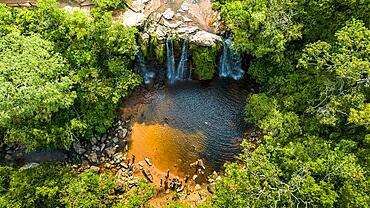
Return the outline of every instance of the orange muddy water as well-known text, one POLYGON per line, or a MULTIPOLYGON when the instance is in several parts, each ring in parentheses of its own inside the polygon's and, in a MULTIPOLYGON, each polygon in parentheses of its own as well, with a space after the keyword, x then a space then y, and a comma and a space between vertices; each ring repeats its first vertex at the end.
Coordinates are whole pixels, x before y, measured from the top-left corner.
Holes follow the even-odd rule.
POLYGON ((245 81, 215 80, 211 82, 184 81, 153 90, 144 90, 134 93, 126 102, 126 107, 122 110, 126 116, 131 115, 131 131, 129 139, 129 155, 135 154, 137 161, 143 161, 145 157, 150 159, 157 170, 164 172, 169 168, 171 173, 178 176, 193 175, 196 170, 189 165, 198 159, 202 159, 206 168, 206 174, 210 174, 214 170, 219 170, 226 161, 232 161, 240 151, 240 143, 247 126, 244 120, 244 115, 243 111, 249 87, 245 81))

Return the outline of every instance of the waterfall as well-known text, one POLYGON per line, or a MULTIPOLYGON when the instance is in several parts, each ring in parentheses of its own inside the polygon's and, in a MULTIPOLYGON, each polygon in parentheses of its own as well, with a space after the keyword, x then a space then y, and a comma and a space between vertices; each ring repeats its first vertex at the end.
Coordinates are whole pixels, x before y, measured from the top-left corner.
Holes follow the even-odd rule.
POLYGON ((168 37, 166 41, 167 59, 167 79, 171 82, 172 82, 176 79, 175 70, 175 63, 173 49, 173 45, 171 37, 168 37))
MULTIPOLYGON (((171 82, 173 82, 177 80, 184 80, 186 77, 187 70, 188 52, 188 41, 184 40, 182 47, 181 55, 177 68, 175 68, 175 61, 173 49, 173 44, 172 40, 169 36, 166 41, 167 59, 167 79, 171 82)), ((191 72, 189 72, 189 77, 191 77, 191 72)))
POLYGON ((140 74, 144 77, 144 83, 146 84, 150 84, 154 77, 155 77, 155 73, 154 72, 147 69, 145 59, 143 54, 141 50, 139 50, 137 54, 137 61, 139 65, 140 74))
POLYGON ((181 57, 178 65, 176 79, 179 80, 183 80, 185 78, 186 62, 187 64, 188 54, 188 44, 187 40, 184 40, 183 44, 182 49, 181 57))
POLYGON ((235 51, 231 48, 232 39, 232 35, 230 37, 223 41, 223 51, 220 59, 219 70, 219 77, 229 77, 235 79, 233 80, 238 80, 242 78, 243 77, 245 72, 242 68, 241 56, 235 51))

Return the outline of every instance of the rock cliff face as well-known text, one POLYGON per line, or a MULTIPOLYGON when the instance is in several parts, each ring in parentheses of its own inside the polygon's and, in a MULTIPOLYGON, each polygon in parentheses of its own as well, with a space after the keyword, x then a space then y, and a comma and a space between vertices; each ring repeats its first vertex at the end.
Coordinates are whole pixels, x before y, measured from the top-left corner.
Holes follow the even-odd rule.
POLYGON ((138 26, 143 28, 142 36, 153 36, 160 40, 164 40, 168 36, 177 37, 188 40, 196 44, 203 46, 212 46, 216 42, 221 40, 221 36, 223 29, 223 25, 219 13, 212 10, 212 3, 208 0, 140 0, 136 0, 131 3, 131 9, 123 13, 121 17, 124 25, 129 26, 138 26))

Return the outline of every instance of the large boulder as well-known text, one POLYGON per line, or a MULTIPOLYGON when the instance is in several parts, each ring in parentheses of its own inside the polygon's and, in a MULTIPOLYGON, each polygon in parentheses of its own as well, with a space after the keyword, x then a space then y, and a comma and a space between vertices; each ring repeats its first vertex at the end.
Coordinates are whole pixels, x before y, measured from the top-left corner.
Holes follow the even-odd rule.
POLYGON ((174 17, 175 13, 176 12, 172 11, 169 7, 163 14, 163 17, 168 20, 170 20, 174 17))
POLYGON ((146 15, 143 13, 137 13, 130 10, 128 10, 123 14, 122 19, 123 17, 123 25, 126 26, 139 26, 143 25, 146 18, 146 15))
POLYGON ((215 34, 204 31, 199 31, 194 35, 192 36, 190 40, 196 44, 202 46, 209 47, 215 44, 216 42, 221 41, 222 41, 222 38, 219 36, 215 34))

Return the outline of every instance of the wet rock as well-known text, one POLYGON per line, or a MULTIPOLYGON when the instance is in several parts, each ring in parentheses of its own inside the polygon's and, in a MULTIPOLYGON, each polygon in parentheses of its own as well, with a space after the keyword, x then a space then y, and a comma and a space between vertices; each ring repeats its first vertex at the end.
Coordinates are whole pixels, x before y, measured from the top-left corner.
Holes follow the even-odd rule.
POLYGON ((39 163, 28 163, 26 164, 19 169, 23 170, 33 168, 39 166, 39 163))
POLYGON ((213 182, 207 185, 207 190, 212 194, 214 194, 216 191, 216 183, 213 182))
POLYGON ((91 166, 90 169, 91 170, 96 173, 98 173, 100 169, 99 167, 95 166, 91 166))
POLYGON ((149 170, 145 168, 143 168, 142 171, 143 175, 147 178, 149 182, 153 182, 153 177, 149 170))
POLYGON ((95 136, 93 136, 90 141, 92 145, 95 145, 97 142, 97 140, 95 136))
POLYGON ((199 176, 195 174, 195 176, 194 174, 192 179, 195 181, 198 177, 199 176))
POLYGON ((204 171, 205 169, 205 167, 202 159, 200 159, 196 162, 198 162, 198 166, 202 168, 204 171))
POLYGON ((218 177, 218 173, 215 171, 213 171, 212 176, 213 178, 217 178, 218 177))
POLYGON ((195 185, 195 190, 197 191, 201 190, 201 186, 198 184, 195 185))
POLYGON ((122 163, 121 161, 120 166, 126 169, 130 168, 129 167, 127 163, 123 162, 122 163))
POLYGON ((119 141, 120 140, 116 137, 114 137, 113 140, 114 143, 118 143, 119 141))
MULTIPOLYGON (((126 129, 120 129, 118 133, 118 137, 121 139, 125 138, 127 134, 128 130, 126 129)), ((149 39, 149 35, 147 34, 148 35, 148 39, 149 39)))
POLYGON ((105 148, 106 145, 103 143, 101 146, 100 151, 102 152, 105 148))
POLYGON ((96 152, 91 152, 89 156, 88 157, 89 161, 93 163, 98 163, 98 157, 96 152))
POLYGON ((105 151, 108 157, 110 157, 114 155, 116 150, 116 148, 114 147, 109 147, 105 149, 105 151))
POLYGON ((192 36, 190 40, 195 43, 199 45, 209 47, 213 45, 217 42, 221 42, 222 40, 223 39, 219 36, 215 34, 204 31, 199 31, 194 35, 192 36))
POLYGON ((77 154, 81 155, 86 152, 86 149, 85 149, 81 146, 79 142, 74 142, 73 145, 74 150, 77 154))
POLYGON ((163 14, 163 17, 168 20, 170 20, 174 17, 175 13, 176 12, 172 11, 169 7, 163 14))
POLYGON ((152 164, 149 158, 146 158, 144 159, 146 163, 150 166, 152 166, 152 164))
POLYGON ((95 151, 100 151, 100 148, 99 147, 94 145, 93 147, 92 145, 92 150, 95 151))
POLYGON ((105 134, 101 137, 100 142, 102 142, 102 143, 106 141, 107 138, 107 134, 105 134))

